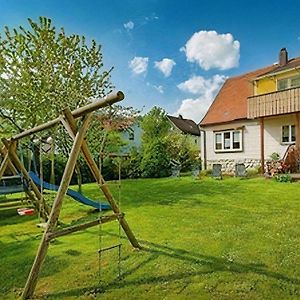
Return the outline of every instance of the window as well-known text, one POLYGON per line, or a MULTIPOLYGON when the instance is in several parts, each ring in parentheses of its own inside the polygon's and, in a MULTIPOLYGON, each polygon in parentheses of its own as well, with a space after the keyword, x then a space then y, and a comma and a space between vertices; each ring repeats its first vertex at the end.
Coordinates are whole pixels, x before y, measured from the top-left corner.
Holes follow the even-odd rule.
POLYGON ((280 91, 288 88, 288 80, 286 79, 281 79, 283 80, 278 80, 277 85, 277 90, 280 91))
POLYGON ((300 86, 300 75, 288 78, 277 80, 277 90, 279 91, 284 90, 289 88, 298 87, 300 86))
POLYGON ((128 132, 128 136, 129 140, 132 140, 133 142, 134 138, 134 132, 135 131, 131 130, 129 131, 128 132))
POLYGON ((296 138, 295 137, 295 125, 286 125, 282 126, 282 143, 291 143, 295 142, 296 138))
POLYGON ((238 151, 242 151, 242 130, 228 130, 230 131, 215 132, 214 136, 215 138, 215 143, 214 141, 215 147, 215 152, 225 152, 238 151))

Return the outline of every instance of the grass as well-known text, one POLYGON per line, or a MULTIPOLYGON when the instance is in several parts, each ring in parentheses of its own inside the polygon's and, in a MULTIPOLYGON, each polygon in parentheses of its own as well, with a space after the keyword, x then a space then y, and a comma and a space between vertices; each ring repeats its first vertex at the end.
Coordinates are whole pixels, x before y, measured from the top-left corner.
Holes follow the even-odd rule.
MULTIPOLYGON (((191 299, 300 299, 300 263, 299 238, 300 222, 299 216, 300 206, 300 183, 280 183, 260 178, 244 180, 229 178, 219 181, 208 178, 197 180, 189 177, 160 179, 126 180, 122 182, 122 193, 121 206, 132 229, 144 248, 142 251, 133 251, 127 239, 122 235, 121 269, 122 277, 118 279, 118 253, 116 249, 103 253, 100 273, 98 256, 99 240, 99 231, 102 235, 101 247, 119 243, 118 224, 114 222, 59 238, 51 243, 35 293, 37 298, 58 299, 191 299)), ((24 285, 38 246, 42 232, 36 225, 38 221, 37 216, 21 217, 16 215, 15 207, 6 207, 4 202, 0 207, 0 252, 1 256, 0 273, 0 299, 16 299, 24 285)), ((66 197, 62 212, 62 219, 65 224, 97 217, 90 209, 66 197)), ((98 198, 98 190, 95 184, 84 185, 84 193, 94 199, 98 198)), ((112 183, 112 191, 117 194, 117 187, 112 183)))

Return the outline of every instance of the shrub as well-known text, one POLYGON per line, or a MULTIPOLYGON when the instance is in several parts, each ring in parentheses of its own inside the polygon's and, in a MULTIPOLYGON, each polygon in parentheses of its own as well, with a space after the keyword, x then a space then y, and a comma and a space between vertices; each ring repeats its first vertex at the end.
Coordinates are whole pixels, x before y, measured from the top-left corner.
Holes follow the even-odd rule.
POLYGON ((278 182, 292 182, 293 180, 293 179, 290 175, 286 174, 278 174, 274 176, 275 180, 278 182))
POLYGON ((259 173, 259 168, 249 168, 245 171, 247 172, 247 176, 250 177, 254 177, 258 175, 259 173))
POLYGON ((203 170, 200 172, 200 176, 203 177, 207 176, 211 176, 212 172, 212 169, 205 169, 207 170, 203 170))
POLYGON ((165 142, 161 141, 156 141, 153 143, 148 145, 144 149, 143 153, 143 157, 141 161, 141 168, 142 176, 145 177, 155 178, 162 177, 170 176, 171 174, 170 162, 170 158, 167 152, 167 146, 165 142))

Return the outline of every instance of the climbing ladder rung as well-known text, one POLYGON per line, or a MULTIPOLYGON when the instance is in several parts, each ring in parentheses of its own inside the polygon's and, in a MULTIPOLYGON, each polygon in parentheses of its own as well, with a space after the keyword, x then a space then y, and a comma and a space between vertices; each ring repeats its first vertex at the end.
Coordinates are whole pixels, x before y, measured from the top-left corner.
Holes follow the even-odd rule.
POLYGON ((121 243, 119 244, 103 248, 98 250, 98 253, 101 253, 112 249, 120 247, 119 248, 123 245, 121 243))

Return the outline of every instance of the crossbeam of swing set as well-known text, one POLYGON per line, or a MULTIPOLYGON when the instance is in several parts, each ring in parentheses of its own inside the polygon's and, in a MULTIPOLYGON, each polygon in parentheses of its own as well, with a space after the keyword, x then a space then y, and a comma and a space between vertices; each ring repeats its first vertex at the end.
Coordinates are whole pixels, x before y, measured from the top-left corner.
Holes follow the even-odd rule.
MULTIPOLYGON (((103 98, 96 100, 93 102, 85 106, 76 109, 71 112, 72 116, 76 119, 87 114, 96 110, 104 107, 109 106, 124 99, 124 95, 123 92, 119 91, 118 92, 110 94, 107 96, 103 98)), ((24 131, 18 134, 14 135, 11 139, 16 141, 41 131, 51 128, 55 126, 61 122, 61 117, 56 118, 40 125, 24 131)))

